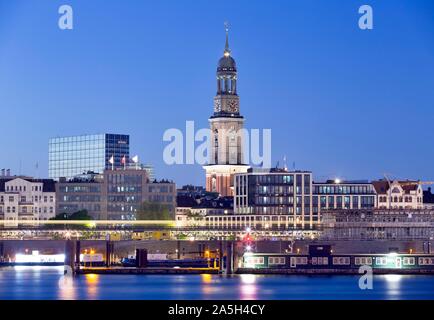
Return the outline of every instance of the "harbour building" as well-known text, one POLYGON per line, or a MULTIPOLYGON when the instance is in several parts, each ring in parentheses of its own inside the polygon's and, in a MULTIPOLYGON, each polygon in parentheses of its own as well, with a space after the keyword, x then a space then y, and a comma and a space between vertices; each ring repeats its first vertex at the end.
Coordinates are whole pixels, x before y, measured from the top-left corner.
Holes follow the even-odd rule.
POLYGON ((337 179, 335 180, 328 180, 325 182, 313 182, 313 211, 319 213, 323 210, 342 209, 371 209, 377 207, 377 195, 373 184, 367 181, 360 181, 356 180, 352 181, 346 181, 337 179))
POLYGON ((27 221, 36 221, 47 220, 55 216, 55 181, 51 179, 40 179, 24 176, 11 176, 2 172, 0 179, 0 219, 5 221, 5 226, 14 227, 18 225, 18 222, 24 223, 27 221))
POLYGON ((423 209, 423 192, 422 183, 419 181, 412 181, 408 180, 404 181, 394 180, 393 181, 387 180, 372 181, 378 197, 378 207, 381 209, 423 209))
POLYGON ((242 173, 235 175, 234 192, 234 211, 235 215, 251 215, 251 219, 263 222, 265 226, 268 220, 270 225, 279 224, 297 227, 311 227, 318 222, 318 213, 314 213, 312 209, 312 173, 309 171, 289 171, 282 169, 274 168, 272 169, 249 169, 247 173, 242 173))
POLYGON ((167 180, 155 181, 157 180, 150 181, 147 169, 139 166, 136 168, 132 168, 108 170, 104 170, 102 174, 90 173, 79 175, 71 179, 61 178, 56 185, 57 207, 57 212, 62 213, 71 214, 80 210, 87 210, 89 214, 95 219, 100 220, 136 220, 136 216, 139 209, 143 202, 157 202, 168 206, 169 214, 174 217, 176 202, 176 184, 167 180))
POLYGON ((78 175, 85 173, 89 171, 98 173, 102 173, 105 169, 118 168, 123 168, 129 156, 129 135, 104 133, 104 134, 83 135, 75 136, 49 138, 49 155, 48 170, 50 179, 58 180, 62 177, 67 179, 71 179, 78 175))
POLYGON ((310 171, 289 171, 283 168, 274 168, 270 169, 249 169, 247 173, 236 174, 234 188, 234 215, 250 215, 249 220, 269 221, 266 225, 283 225, 296 228, 315 228, 321 221, 321 213, 326 210, 355 209, 371 209, 376 207, 377 197, 373 184, 366 181, 352 181, 330 180, 323 182, 314 182, 310 171))

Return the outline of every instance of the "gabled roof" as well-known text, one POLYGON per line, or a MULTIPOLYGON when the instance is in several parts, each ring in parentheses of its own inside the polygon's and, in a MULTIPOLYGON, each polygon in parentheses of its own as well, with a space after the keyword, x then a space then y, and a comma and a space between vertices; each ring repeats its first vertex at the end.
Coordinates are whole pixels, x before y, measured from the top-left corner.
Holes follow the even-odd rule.
POLYGON ((374 187, 377 194, 386 194, 389 189, 389 186, 387 181, 380 180, 378 181, 373 181, 372 184, 374 187))
MULTIPOLYGON (((417 181, 411 181, 408 180, 404 181, 395 181, 391 182, 392 187, 394 183, 398 183, 403 190, 405 194, 410 194, 410 191, 417 191, 419 184, 417 181)), ((376 190, 377 194, 387 194, 389 190, 389 185, 388 181, 384 180, 380 180, 376 181, 373 181, 372 184, 376 190)))

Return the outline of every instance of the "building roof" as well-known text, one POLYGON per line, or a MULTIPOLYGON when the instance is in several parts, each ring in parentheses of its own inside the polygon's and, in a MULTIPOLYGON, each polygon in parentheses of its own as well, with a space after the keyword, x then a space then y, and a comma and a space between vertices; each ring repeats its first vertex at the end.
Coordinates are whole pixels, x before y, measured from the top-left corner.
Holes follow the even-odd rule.
POLYGON ((304 174, 302 173, 307 174, 312 173, 311 171, 299 170, 289 170, 285 168, 274 167, 272 168, 252 167, 249 167, 251 168, 248 168, 247 173, 256 174, 304 174))
POLYGON ((233 209, 233 197, 218 197, 216 198, 207 196, 203 197, 195 197, 187 195, 178 195, 176 199, 177 201, 177 207, 192 208, 200 209, 201 208, 208 208, 212 209, 214 208, 229 209, 233 209))
MULTIPOLYGON (((404 191, 405 194, 409 194, 411 190, 412 191, 416 191, 418 189, 419 185, 418 181, 413 181, 408 180, 404 181, 395 181, 391 182, 391 184, 396 183, 398 183, 404 191)), ((373 181, 372 183, 378 195, 379 194, 387 194, 389 190, 389 182, 385 180, 379 180, 377 181, 373 181)))
POLYGON ((36 179, 28 177, 15 176, 12 176, 8 177, 1 177, 0 180, 0 192, 5 192, 5 183, 16 179, 20 179, 25 180, 29 182, 36 183, 43 183, 43 192, 55 192, 55 181, 52 179, 36 179))
POLYGON ((227 23, 225 27, 226 33, 226 40, 225 44, 224 55, 219 61, 217 69, 218 72, 224 72, 222 73, 229 72, 236 72, 236 65, 235 61, 231 56, 231 51, 229 47, 229 34, 228 36, 229 29, 227 23))
POLYGON ((372 183, 374 187, 377 194, 386 194, 389 189, 389 187, 388 182, 383 180, 378 180, 380 181, 373 181, 372 183))
POLYGON ((149 183, 156 184, 173 184, 175 183, 171 180, 166 179, 162 179, 158 181, 159 180, 155 179, 151 182, 149 183))
POLYGON ((223 72, 227 71, 232 72, 236 72, 236 63, 234 59, 230 56, 229 55, 221 58, 218 63, 218 67, 217 69, 219 72, 223 72))
POLYGON ((233 209, 233 197, 217 197, 219 198, 211 199, 204 198, 200 200, 200 202, 193 208, 217 209, 215 208, 224 209, 233 209))
POLYGON ((178 195, 176 198, 176 203, 178 208, 179 207, 190 208, 196 205, 197 205, 197 203, 195 199, 191 196, 185 195, 187 196, 182 195, 178 195))
POLYGON ((349 184, 354 185, 363 184, 361 185, 372 184, 367 180, 339 180, 337 183, 337 180, 333 180, 330 179, 323 182, 312 181, 314 185, 347 185, 349 184))

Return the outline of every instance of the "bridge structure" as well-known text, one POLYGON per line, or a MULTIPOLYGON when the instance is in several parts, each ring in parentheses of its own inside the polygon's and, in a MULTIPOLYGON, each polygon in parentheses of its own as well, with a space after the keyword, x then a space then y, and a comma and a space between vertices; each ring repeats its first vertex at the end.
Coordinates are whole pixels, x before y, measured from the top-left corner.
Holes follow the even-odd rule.
POLYGON ((204 222, 199 222, 192 225, 179 224, 174 220, 137 220, 133 221, 117 220, 96 220, 92 221, 86 220, 75 221, 69 220, 53 220, 45 221, 31 220, 15 222, 14 226, 8 225, 8 221, 0 220, 0 240, 108 240, 112 241, 135 240, 186 240, 190 241, 199 240, 242 240, 247 237, 252 240, 299 240, 308 239, 313 240, 319 238, 321 231, 318 226, 311 229, 298 229, 281 225, 256 224, 252 226, 241 226, 237 224, 211 225, 204 222))

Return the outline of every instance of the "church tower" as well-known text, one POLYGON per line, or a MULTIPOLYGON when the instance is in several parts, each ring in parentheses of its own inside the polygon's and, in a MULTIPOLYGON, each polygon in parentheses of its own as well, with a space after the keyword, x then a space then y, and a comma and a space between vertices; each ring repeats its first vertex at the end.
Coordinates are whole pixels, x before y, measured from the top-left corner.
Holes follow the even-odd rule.
POLYGON ((203 168, 206 170, 206 190, 212 192, 217 192, 222 196, 233 196, 233 175, 236 173, 246 172, 249 166, 244 164, 243 147, 243 137, 242 132, 244 120, 240 113, 239 102, 239 98, 237 92, 237 70, 235 61, 231 55, 231 51, 229 47, 228 31, 228 27, 226 24, 226 42, 223 57, 219 60, 217 68, 217 92, 214 98, 214 113, 209 119, 211 134, 209 164, 203 168))

